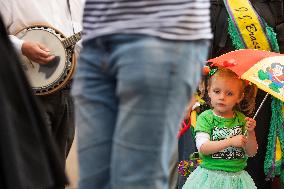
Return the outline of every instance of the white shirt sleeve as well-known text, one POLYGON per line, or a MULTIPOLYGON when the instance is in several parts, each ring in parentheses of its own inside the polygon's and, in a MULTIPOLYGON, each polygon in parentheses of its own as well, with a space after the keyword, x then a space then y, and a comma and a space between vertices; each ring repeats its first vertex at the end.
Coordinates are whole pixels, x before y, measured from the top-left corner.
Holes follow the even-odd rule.
POLYGON ((209 141, 210 141, 210 135, 208 133, 204 132, 197 132, 196 135, 196 146, 199 152, 201 147, 204 143, 205 143, 209 141))
POLYGON ((2 1, 4 0, 0 1, 0 14, 2 15, 2 19, 5 25, 6 29, 10 26, 12 22, 13 12, 12 7, 13 1, 2 1))
POLYGON ((21 51, 22 47, 24 40, 22 40, 13 35, 9 35, 9 37, 14 47, 19 54, 22 54, 22 49, 21 51))

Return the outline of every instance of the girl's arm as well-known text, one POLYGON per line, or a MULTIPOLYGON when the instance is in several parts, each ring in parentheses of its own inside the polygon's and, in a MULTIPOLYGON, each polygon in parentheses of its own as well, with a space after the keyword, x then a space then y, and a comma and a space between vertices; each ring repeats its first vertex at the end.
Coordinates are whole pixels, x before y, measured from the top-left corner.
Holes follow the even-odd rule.
POLYGON ((247 142, 245 146, 245 150, 248 156, 250 157, 254 156, 257 152, 258 146, 254 129, 255 129, 256 123, 255 119, 249 118, 247 116, 246 121, 247 138, 247 142))
POLYGON ((238 147, 244 147, 247 141, 246 137, 242 135, 239 135, 229 138, 218 141, 210 141, 209 138, 209 134, 207 134, 208 136, 207 140, 203 138, 205 137, 204 133, 197 133, 196 136, 196 141, 197 147, 199 152, 205 155, 209 155, 218 152, 231 146, 238 147))

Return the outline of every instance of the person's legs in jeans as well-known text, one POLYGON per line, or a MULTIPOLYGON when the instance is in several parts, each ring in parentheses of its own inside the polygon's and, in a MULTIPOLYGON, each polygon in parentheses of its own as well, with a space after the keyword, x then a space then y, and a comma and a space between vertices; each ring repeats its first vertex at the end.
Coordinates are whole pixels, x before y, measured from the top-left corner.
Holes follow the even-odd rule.
POLYGON ((110 189, 110 160, 112 145, 112 140, 117 114, 117 99, 115 94, 116 80, 112 73, 112 66, 107 61, 109 54, 105 48, 101 43, 101 40, 91 40, 83 43, 83 48, 80 54, 77 69, 73 83, 73 92, 75 107, 75 121, 77 129, 78 144, 77 148, 79 165, 79 181, 78 188, 85 189, 97 188, 102 189, 110 189))
POLYGON ((174 142, 185 107, 199 80, 202 63, 205 59, 207 54, 207 42, 203 41, 189 42, 168 41, 157 38, 138 35, 119 35, 105 38, 101 38, 87 42, 82 50, 73 90, 75 96, 78 131, 78 145, 80 169, 80 179, 79 188, 132 189, 148 188, 153 189, 167 188, 169 169, 169 163, 174 142))

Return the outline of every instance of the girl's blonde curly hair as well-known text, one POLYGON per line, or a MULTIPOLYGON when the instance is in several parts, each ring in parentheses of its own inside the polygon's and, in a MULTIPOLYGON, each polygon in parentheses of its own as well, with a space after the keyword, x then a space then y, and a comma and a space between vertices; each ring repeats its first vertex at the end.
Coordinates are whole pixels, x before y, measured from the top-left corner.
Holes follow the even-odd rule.
POLYGON ((217 77, 222 77, 227 76, 237 78, 241 80, 242 82, 242 87, 241 89, 244 95, 243 99, 240 103, 236 105, 235 109, 243 113, 247 116, 252 116, 254 112, 255 106, 255 100, 257 91, 257 87, 255 85, 251 84, 247 84, 246 81, 240 79, 238 75, 229 69, 225 68, 214 68, 217 69, 214 73, 214 74, 209 77, 205 77, 202 81, 202 84, 199 85, 201 88, 198 89, 203 92, 200 92, 200 93, 207 103, 210 105, 210 100, 208 96, 208 88, 209 88, 211 84, 212 76, 217 77))

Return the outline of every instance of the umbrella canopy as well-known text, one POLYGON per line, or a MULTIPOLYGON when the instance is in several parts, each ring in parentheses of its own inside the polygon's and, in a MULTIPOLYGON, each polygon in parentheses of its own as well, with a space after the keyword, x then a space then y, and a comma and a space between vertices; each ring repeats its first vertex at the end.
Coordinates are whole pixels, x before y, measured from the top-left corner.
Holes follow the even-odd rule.
POLYGON ((282 101, 284 101, 284 55, 282 54, 260 50, 248 49, 243 49, 241 50, 233 51, 212 59, 208 60, 208 62, 212 62, 213 66, 218 66, 225 67, 233 71, 243 79, 247 80, 255 84, 259 88, 267 92, 282 101))

